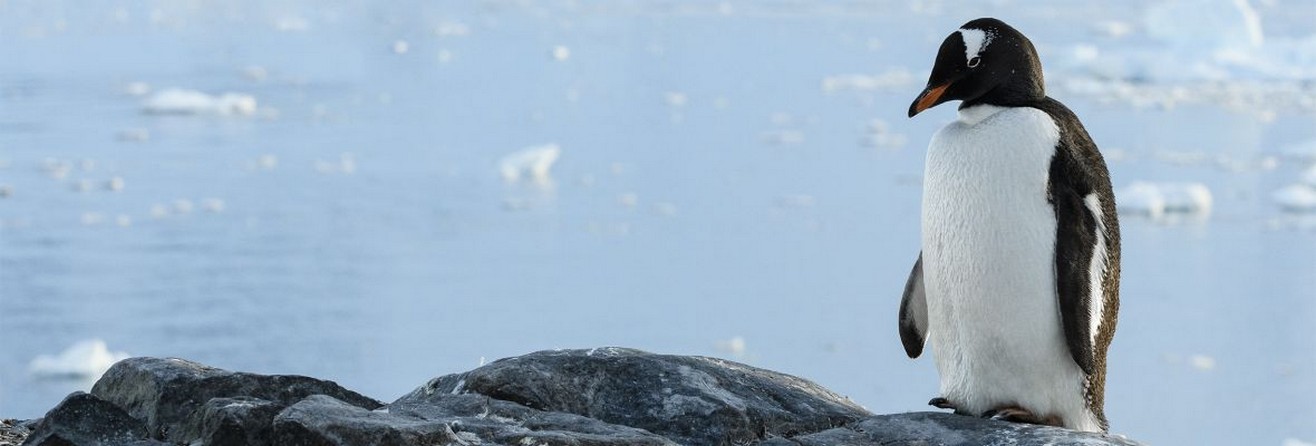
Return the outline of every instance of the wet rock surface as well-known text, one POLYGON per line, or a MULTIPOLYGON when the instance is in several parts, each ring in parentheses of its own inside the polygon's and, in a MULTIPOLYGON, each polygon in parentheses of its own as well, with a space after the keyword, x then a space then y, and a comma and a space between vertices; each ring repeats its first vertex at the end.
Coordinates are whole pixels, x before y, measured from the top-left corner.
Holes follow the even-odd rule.
POLYGON ((626 445, 786 445, 790 446, 877 445, 1132 445, 1137 443, 1117 437, 929 412, 875 415, 845 398, 804 379, 715 358, 653 354, 633 349, 603 348, 598 349, 545 351, 497 361, 471 371, 437 377, 387 405, 327 381, 299 376, 250 374, 223 370, 180 359, 131 358, 114 365, 88 393, 74 392, 39 421, 0 423, 0 444, 49 445, 129 445, 174 444, 237 445, 560 445, 599 446, 626 445))

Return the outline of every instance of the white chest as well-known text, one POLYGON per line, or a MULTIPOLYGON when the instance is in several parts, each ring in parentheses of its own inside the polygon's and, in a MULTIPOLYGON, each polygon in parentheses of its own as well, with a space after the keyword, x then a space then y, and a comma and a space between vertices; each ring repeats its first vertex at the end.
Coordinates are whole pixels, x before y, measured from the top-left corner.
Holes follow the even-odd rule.
POLYGON ((924 183, 922 223, 923 269, 929 316, 929 337, 939 370, 943 395, 969 411, 982 412, 1003 404, 1025 404, 1042 412, 1068 413, 1083 409, 1081 372, 1070 358, 1063 336, 1055 290, 1054 263, 1056 219, 1046 196, 1049 170, 1059 136, 1058 128, 1049 116, 1038 109, 980 106, 963 110, 959 119, 935 134, 928 151, 924 183))

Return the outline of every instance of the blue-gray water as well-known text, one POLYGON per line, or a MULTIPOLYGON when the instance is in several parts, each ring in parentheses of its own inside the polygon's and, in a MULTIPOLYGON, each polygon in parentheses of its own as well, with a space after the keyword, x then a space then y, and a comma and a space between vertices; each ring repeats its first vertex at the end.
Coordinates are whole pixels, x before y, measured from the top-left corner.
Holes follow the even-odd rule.
MULTIPOLYGON (((647 2, 280 3, 104 5, 92 2, 0 3, 0 185, 12 190, 0 207, 0 417, 37 417, 82 383, 35 378, 27 370, 32 359, 93 337, 135 355, 178 356, 229 369, 320 376, 388 401, 435 376, 470 369, 481 362, 541 349, 619 345, 669 353, 718 355, 812 379, 878 412, 921 410, 938 389, 931 359, 906 360, 896 334, 894 315, 905 276, 917 253, 923 148, 933 131, 955 115, 946 105, 911 120, 904 116, 944 35, 979 14, 1002 16, 1030 34, 1046 57, 1087 35, 1086 21, 1119 14, 1099 7, 1033 8, 1024 5, 751 3, 647 2), (160 116, 141 113, 141 98, 124 92, 133 83, 254 95, 262 108, 253 116, 160 116), (497 162, 506 153, 549 142, 563 147, 550 184, 507 183, 498 175, 497 162), (823 91, 826 76, 886 71, 907 68, 915 79, 870 91, 823 91), (889 148, 862 144, 875 118, 909 141, 889 148), (50 177, 48 157, 72 166, 62 180, 50 177), (736 336, 746 343, 740 355, 717 346, 736 336), (123 191, 104 190, 114 176, 123 179, 123 191), (552 57, 556 45, 570 50, 564 61, 552 57), (355 169, 341 171, 344 153, 355 169)), ((1261 114, 1210 103, 1147 109, 1061 91, 1052 93, 1075 109, 1101 147, 1123 154, 1110 162, 1117 188, 1136 180, 1203 182, 1214 192, 1215 209, 1203 223, 1171 224, 1124 217, 1123 306, 1110 361, 1107 408, 1113 431, 1156 444, 1277 444, 1316 439, 1316 234, 1308 217, 1283 214, 1268 195, 1297 178, 1303 165, 1282 158, 1275 169, 1232 171, 1210 163, 1169 162, 1166 152, 1252 161, 1316 136, 1312 111, 1282 108, 1261 114)), ((1316 14, 1300 3, 1263 13, 1299 22, 1316 14)))

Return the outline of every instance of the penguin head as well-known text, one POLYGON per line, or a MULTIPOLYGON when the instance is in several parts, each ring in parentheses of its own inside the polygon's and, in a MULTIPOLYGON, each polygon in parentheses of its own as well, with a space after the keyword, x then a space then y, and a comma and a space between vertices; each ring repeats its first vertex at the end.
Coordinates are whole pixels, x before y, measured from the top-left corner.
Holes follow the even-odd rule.
POLYGON ((1045 98, 1042 69, 1034 46, 1023 34, 1000 20, 992 18, 980 18, 967 23, 946 38, 940 46, 926 87, 909 108, 909 116, 913 117, 922 111, 948 101, 962 100, 961 108, 979 104, 1009 106, 1022 105, 1045 98))

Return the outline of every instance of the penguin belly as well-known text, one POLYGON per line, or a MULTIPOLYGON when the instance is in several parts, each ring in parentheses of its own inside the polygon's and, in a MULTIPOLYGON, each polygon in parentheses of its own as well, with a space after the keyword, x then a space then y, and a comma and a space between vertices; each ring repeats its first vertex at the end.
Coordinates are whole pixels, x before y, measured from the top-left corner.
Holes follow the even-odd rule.
POLYGON ((1058 126, 1045 112, 1032 108, 981 105, 962 110, 959 118, 934 135, 927 155, 922 213, 923 272, 928 306, 929 338, 939 372, 941 395, 972 416, 1000 407, 1019 406, 1039 416, 1060 416, 1067 427, 1088 430, 1099 429, 1085 402, 1085 376, 1070 354, 1064 337, 1056 292, 1055 261, 1056 215, 1047 198, 1048 173, 1059 135, 1058 126))

